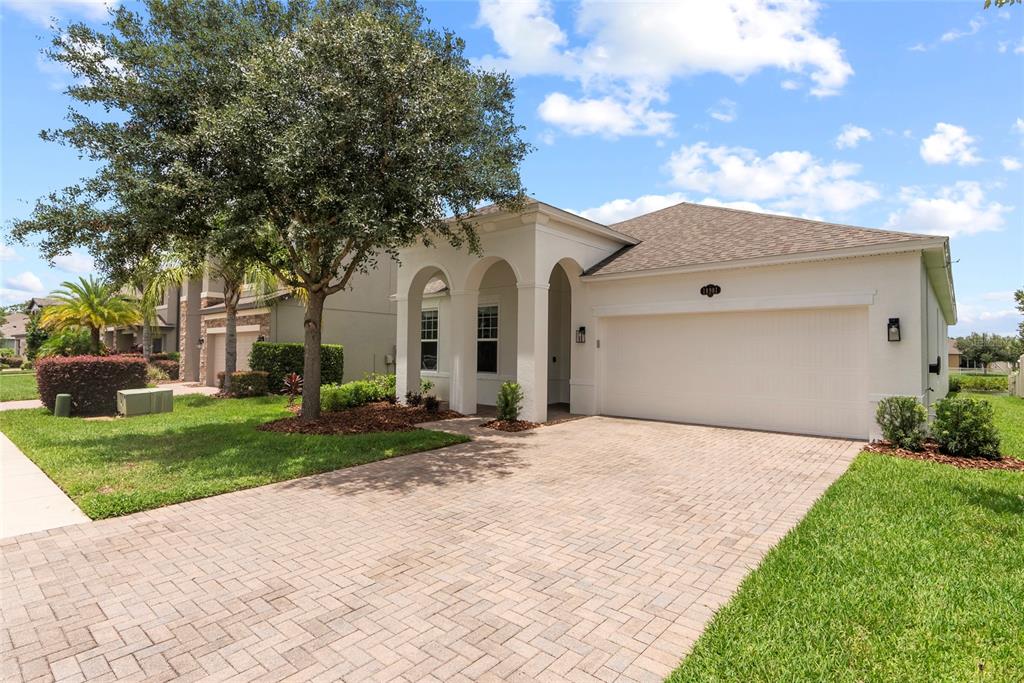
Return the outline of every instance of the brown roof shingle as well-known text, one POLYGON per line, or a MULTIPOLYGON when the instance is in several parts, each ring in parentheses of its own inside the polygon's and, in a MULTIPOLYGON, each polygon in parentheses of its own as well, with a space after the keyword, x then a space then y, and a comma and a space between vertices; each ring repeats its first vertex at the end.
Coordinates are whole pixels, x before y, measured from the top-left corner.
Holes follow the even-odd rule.
POLYGON ((806 219, 689 203, 685 202, 612 225, 612 229, 642 240, 638 245, 626 247, 591 268, 586 274, 609 274, 678 267, 858 247, 935 239, 931 236, 834 224, 806 219))

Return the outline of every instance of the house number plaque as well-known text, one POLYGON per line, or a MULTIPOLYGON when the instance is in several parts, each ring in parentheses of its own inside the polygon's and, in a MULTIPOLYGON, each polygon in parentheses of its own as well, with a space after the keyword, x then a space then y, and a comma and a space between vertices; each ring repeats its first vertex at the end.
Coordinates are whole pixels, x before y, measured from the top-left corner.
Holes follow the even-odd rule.
POLYGON ((709 297, 709 298, 721 293, 721 287, 715 284, 708 284, 703 286, 700 290, 700 294, 709 297))

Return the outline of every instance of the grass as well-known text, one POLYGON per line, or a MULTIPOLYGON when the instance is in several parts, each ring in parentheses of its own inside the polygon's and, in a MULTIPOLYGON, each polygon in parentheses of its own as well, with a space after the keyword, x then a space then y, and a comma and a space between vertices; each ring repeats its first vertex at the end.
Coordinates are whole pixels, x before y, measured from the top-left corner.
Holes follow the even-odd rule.
POLYGON ((99 519, 352 466, 466 441, 463 436, 424 430, 345 436, 293 435, 259 431, 254 427, 263 422, 286 415, 284 397, 224 399, 193 395, 175 398, 174 413, 110 420, 58 419, 39 409, 0 412, 0 429, 91 517, 99 519))
POLYGON ((995 423, 1001 439, 1001 450, 1004 455, 1024 459, 1024 398, 1006 395, 968 392, 960 392, 964 395, 975 397, 989 402, 993 407, 995 415, 995 423))
POLYGON ((26 400, 39 398, 34 372, 6 372, 0 374, 0 401, 26 400))
POLYGON ((1024 681, 1024 595, 1024 477, 1019 472, 963 470, 944 465, 864 453, 825 494, 802 521, 743 583, 737 595, 717 614, 688 657, 672 675, 670 681, 1024 681))

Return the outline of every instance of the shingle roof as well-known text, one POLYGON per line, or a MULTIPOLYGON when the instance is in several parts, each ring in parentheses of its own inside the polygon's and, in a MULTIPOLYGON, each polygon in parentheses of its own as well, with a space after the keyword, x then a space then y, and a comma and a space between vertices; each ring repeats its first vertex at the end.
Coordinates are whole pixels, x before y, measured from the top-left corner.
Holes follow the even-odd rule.
POLYGON ((6 321, 0 329, 0 335, 4 338, 8 338, 25 335, 29 316, 23 313, 18 312, 10 313, 6 316, 6 321))
POLYGON ((858 227, 721 207, 715 207, 684 202, 664 209, 611 225, 612 229, 642 240, 638 245, 626 247, 592 267, 586 274, 609 274, 678 267, 847 248, 890 244, 935 239, 931 236, 858 227))

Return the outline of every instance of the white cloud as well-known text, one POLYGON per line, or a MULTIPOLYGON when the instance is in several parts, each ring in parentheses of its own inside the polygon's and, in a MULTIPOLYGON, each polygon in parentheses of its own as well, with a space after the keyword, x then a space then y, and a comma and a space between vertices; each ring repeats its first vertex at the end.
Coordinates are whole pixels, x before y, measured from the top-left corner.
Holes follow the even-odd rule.
POLYGON ((979 19, 973 19, 968 22, 968 29, 952 29, 946 32, 940 37, 940 41, 945 42, 951 42, 959 39, 963 37, 974 35, 982 28, 983 22, 979 19))
POLYGON ((1016 171, 1021 169, 1024 165, 1020 160, 1014 157, 1001 157, 1001 164, 1004 170, 1009 171, 1016 171))
POLYGON ((796 90, 801 87, 799 82, 791 79, 785 79, 780 84, 781 88, 785 90, 796 90))
MULTIPOLYGON (((483 67, 504 69, 518 75, 555 75, 580 83, 583 93, 575 102, 603 102, 612 97, 626 114, 667 117, 667 112, 650 112, 650 103, 664 100, 672 79, 706 73, 719 73, 740 81, 764 69, 775 68, 808 78, 812 95, 821 97, 838 94, 854 71, 844 58, 838 39, 820 36, 816 29, 819 7, 817 2, 776 3, 770 0, 724 0, 713 2, 698 0, 660 4, 655 12, 643 4, 582 1, 576 9, 572 37, 557 23, 552 3, 547 0, 481 0, 478 25, 489 27, 499 48, 497 55, 488 55, 479 60, 483 67)), ((642 119, 628 126, 613 117, 615 127, 646 135, 651 125, 642 119)), ((798 81, 789 78, 782 87, 798 87, 798 81)))
POLYGON ((645 195, 632 199, 616 199, 592 208, 581 211, 579 215, 602 224, 608 225, 641 215, 655 211, 686 201, 686 196, 677 192, 663 195, 653 194, 645 195))
POLYGON ((661 135, 670 132, 673 115, 667 112, 652 111, 646 102, 636 100, 624 102, 611 97, 575 99, 557 91, 547 96, 538 107, 538 114, 543 121, 564 130, 572 135, 598 134, 611 138, 628 135, 661 135))
POLYGON ((82 253, 78 251, 73 251, 68 254, 62 254, 53 258, 53 265, 67 273, 71 273, 75 275, 84 275, 91 272, 96 269, 91 256, 82 253))
POLYGON ((34 273, 27 271, 6 278, 4 284, 9 288, 32 293, 41 293, 46 291, 40 279, 34 273))
POLYGON ((905 188, 900 195, 906 204, 904 208, 890 214, 885 227, 953 237, 974 235, 980 232, 1000 230, 1004 224, 1003 216, 1014 208, 992 201, 986 203, 984 191, 979 182, 961 181, 951 186, 941 188, 937 195, 932 197, 924 196, 918 188, 905 188))
POLYGON ((708 114, 713 118, 719 121, 727 123, 735 121, 737 117, 737 107, 736 102, 727 98, 722 98, 716 105, 708 110, 708 114))
POLYGON ((965 128, 951 124, 941 122, 936 124, 933 134, 923 139, 920 148, 920 155, 925 162, 931 164, 943 164, 956 163, 960 165, 971 165, 979 163, 981 159, 976 155, 976 149, 973 145, 976 140, 968 134, 965 128))
POLYGON ((12 261, 18 258, 17 252, 13 248, 9 246, 4 244, 0 244, 0 261, 12 261))
POLYGON ((851 148, 857 147, 861 141, 873 139, 870 131, 862 127, 856 126, 852 124, 845 124, 835 141, 835 145, 838 149, 851 148))
POLYGON ((1024 118, 1018 117, 1012 127, 1012 131, 1018 133, 1024 134, 1024 118))
POLYGON ((93 21, 101 20, 107 17, 108 8, 116 6, 120 0, 4 0, 3 7, 15 11, 40 24, 48 26, 53 18, 75 17, 93 21))
POLYGON ((690 146, 684 145, 672 155, 667 165, 674 184, 684 189, 714 194, 731 200, 752 201, 772 201, 774 210, 813 212, 819 211, 842 212, 851 210, 878 198, 880 194, 873 184, 853 179, 860 171, 860 165, 840 162, 823 163, 806 151, 779 151, 760 158, 754 150, 736 147, 712 147, 703 141, 690 146))

